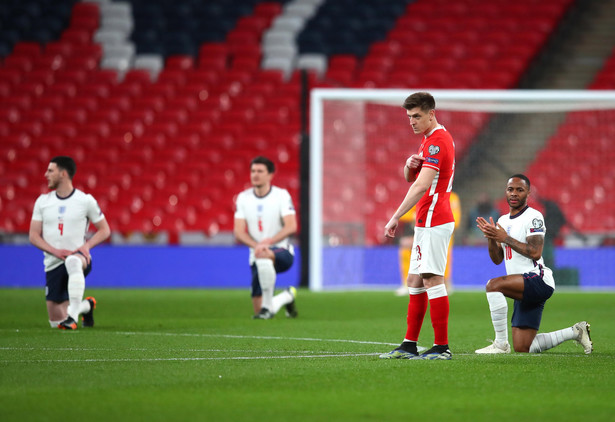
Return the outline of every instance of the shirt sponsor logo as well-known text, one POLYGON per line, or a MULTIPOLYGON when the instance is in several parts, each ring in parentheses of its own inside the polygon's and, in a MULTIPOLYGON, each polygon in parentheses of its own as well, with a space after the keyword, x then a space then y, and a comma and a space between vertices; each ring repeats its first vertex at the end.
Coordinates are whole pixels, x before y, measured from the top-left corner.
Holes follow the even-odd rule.
POLYGON ((428 148, 429 155, 434 155, 440 152, 440 147, 436 145, 430 145, 428 148))

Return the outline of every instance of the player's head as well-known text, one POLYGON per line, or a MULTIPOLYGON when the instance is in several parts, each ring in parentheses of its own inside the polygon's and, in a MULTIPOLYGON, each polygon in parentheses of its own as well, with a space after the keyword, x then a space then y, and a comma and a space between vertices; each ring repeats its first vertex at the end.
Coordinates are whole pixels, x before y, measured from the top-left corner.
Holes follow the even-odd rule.
POLYGON ((68 177, 72 180, 76 172, 76 164, 74 160, 70 157, 66 156, 56 156, 50 160, 50 163, 55 163, 57 167, 60 171, 67 171, 68 177))
POLYGON ((402 106, 406 111, 412 127, 415 134, 425 133, 431 130, 437 123, 435 116, 435 108, 436 106, 434 97, 429 92, 416 92, 406 98, 402 106))
POLYGON ((273 162, 267 158, 262 156, 259 156, 254 158, 251 162, 250 169, 251 170, 250 175, 252 185, 257 188, 260 188, 269 186, 273 177, 275 170, 275 166, 273 162))
POLYGON ((262 156, 256 156, 251 162, 251 167, 255 164, 262 164, 266 166, 268 172, 270 173, 274 173, 275 171, 275 166, 273 162, 271 160, 266 157, 262 156))
POLYGON ((523 209, 527 204, 527 199, 530 193, 531 185, 529 178, 522 174, 515 174, 510 177, 507 184, 506 193, 506 198, 511 211, 523 209))
POLYGON ((427 113, 432 110, 435 110, 436 106, 434 97, 430 93, 426 92, 416 92, 407 97, 404 102, 402 107, 407 110, 409 110, 419 107, 423 112, 427 113))
POLYGON ((48 187, 51 189, 56 189, 63 184, 68 183, 70 184, 76 171, 76 164, 72 158, 65 156, 59 156, 51 159, 46 172, 45 176, 48 182, 48 187))

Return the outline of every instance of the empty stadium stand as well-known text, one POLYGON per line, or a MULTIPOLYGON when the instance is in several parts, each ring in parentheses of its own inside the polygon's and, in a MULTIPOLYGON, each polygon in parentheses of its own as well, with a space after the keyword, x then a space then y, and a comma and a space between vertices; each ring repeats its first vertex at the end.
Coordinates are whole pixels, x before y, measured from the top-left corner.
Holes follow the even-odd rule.
MULTIPOLYGON (((248 184, 248 161, 257 154, 269 155, 279 164, 276 182, 288 188, 297 206, 299 199, 299 171, 301 70, 307 70, 312 87, 455 88, 514 88, 537 53, 545 44, 572 0, 521 0, 517 2, 466 0, 456 1, 368 0, 218 1, 176 0, 146 1, 5 0, 0 6, 0 232, 27 233, 32 206, 37 194, 46 190, 43 173, 50 157, 64 153, 77 158, 76 185, 96 196, 116 233, 166 232, 174 242, 182 231, 197 231, 209 236, 232 230, 233 197, 248 184)), ((396 206, 399 198, 388 193, 398 188, 383 159, 375 158, 367 163, 379 208, 396 206)), ((473 120, 453 122, 460 159, 485 121, 479 114, 473 120)), ((392 139, 372 138, 375 147, 385 146, 390 156, 399 156, 404 133, 392 139)), ((374 135, 387 118, 374 115, 374 135)), ((369 225, 380 224, 374 210, 369 225)))

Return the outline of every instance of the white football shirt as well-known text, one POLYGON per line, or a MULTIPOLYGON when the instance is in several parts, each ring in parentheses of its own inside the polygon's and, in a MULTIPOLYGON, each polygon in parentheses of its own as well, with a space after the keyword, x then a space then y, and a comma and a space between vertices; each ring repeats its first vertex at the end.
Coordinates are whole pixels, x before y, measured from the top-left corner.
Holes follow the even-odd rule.
MULTIPOLYGON (((498 223, 502 226, 509 236, 523 243, 527 243, 527 238, 531 236, 544 236, 546 232, 546 228, 543 216, 539 211, 528 206, 520 213, 512 217, 508 214, 502 216, 498 219, 498 223)), ((505 265, 507 274, 540 273, 540 264, 543 269, 543 279, 545 283, 555 289, 555 285, 551 270, 545 266, 542 256, 537 262, 516 252, 508 245, 502 243, 505 265)))
MULTIPOLYGON (((273 237, 276 234, 283 228, 283 217, 296 214, 290 194, 287 190, 275 186, 271 186, 271 190, 264 197, 259 197, 255 195, 253 188, 246 189, 237 196, 235 218, 246 220, 248 232, 252 238, 258 242, 264 239, 273 237)), ((294 254, 294 249, 287 237, 273 246, 287 249, 294 254)), ((254 250, 250 247, 250 264, 254 263, 254 250)))
MULTIPOLYGON (((105 217, 93 196, 76 189, 67 198, 59 198, 55 191, 40 195, 35 202, 32 220, 42 222, 42 236, 45 241, 54 247, 60 249, 74 250, 85 244, 85 236, 90 222, 97 223, 105 217)), ((64 261, 46 252, 44 260, 45 271, 49 271, 61 265, 64 261)))

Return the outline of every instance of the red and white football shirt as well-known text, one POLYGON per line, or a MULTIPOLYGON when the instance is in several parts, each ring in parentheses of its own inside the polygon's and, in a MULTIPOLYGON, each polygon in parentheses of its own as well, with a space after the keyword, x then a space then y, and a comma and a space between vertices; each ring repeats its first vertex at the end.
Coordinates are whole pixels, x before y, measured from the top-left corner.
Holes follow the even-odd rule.
POLYGON ((419 201, 416 207, 416 227, 431 227, 453 222, 454 219, 449 200, 453 182, 455 165, 455 146, 451 134, 440 124, 424 138, 419 149, 419 155, 425 159, 421 166, 435 169, 437 173, 431 186, 419 201))

